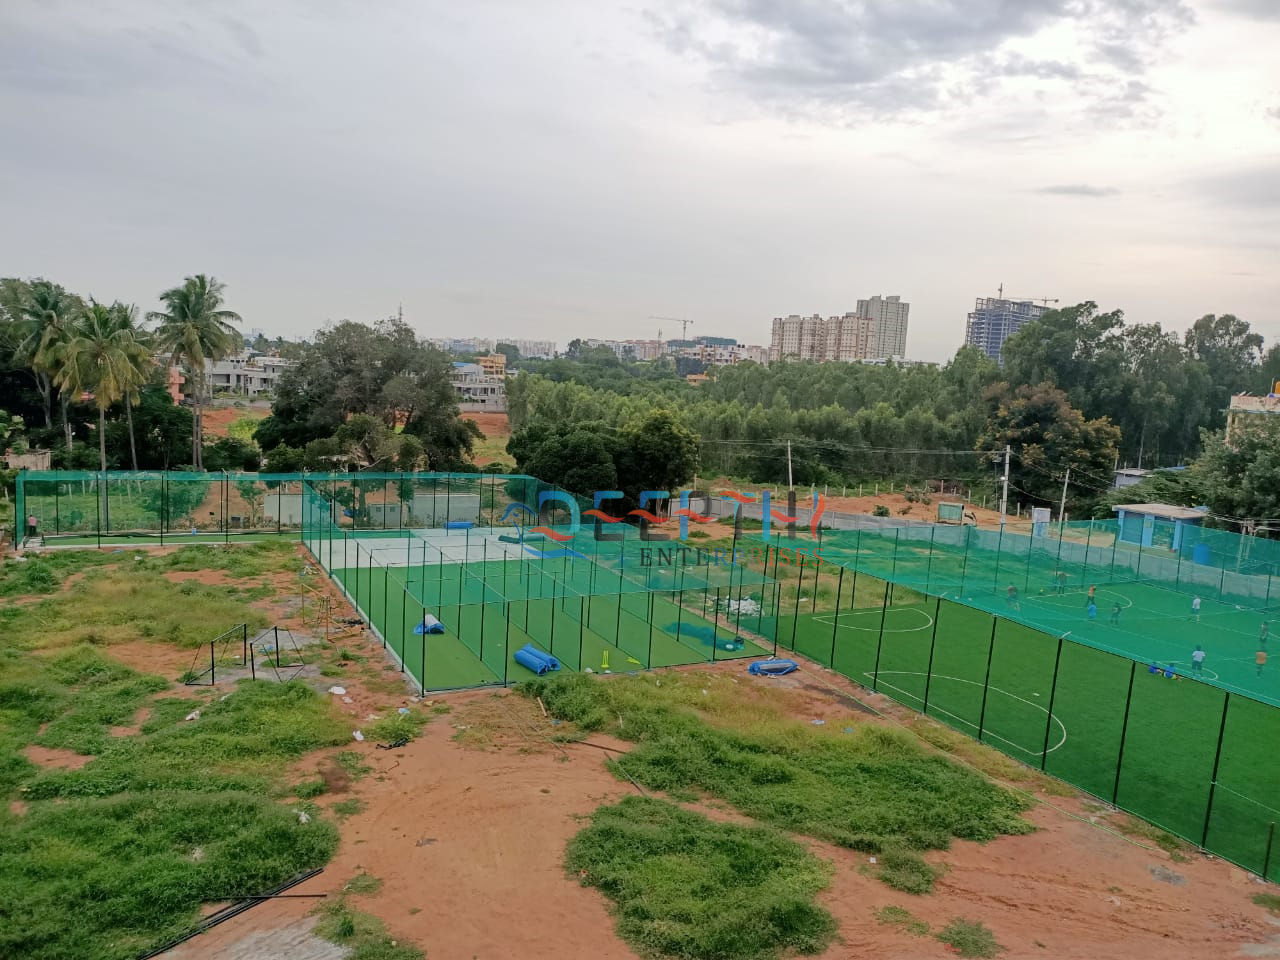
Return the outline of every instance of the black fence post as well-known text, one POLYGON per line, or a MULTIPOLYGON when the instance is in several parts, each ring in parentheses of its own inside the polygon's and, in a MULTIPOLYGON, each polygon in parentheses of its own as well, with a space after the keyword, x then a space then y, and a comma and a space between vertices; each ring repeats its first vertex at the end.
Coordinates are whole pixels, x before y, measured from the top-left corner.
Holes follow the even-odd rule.
POLYGON ((1268 836, 1264 858, 1263 873, 1264 879, 1269 879, 1269 872, 1276 824, 1273 820, 1269 826, 1268 836))
POLYGON ((803 584, 803 579, 804 567, 800 565, 796 590, 796 601, 793 616, 793 628, 790 645, 790 649, 794 652, 796 648, 795 644, 798 626, 801 591, 803 584))
POLYGON ((251 673, 251 679, 256 680, 256 670, 254 652, 254 645, 249 643, 248 650, 248 656, 251 673))
POLYGON ((273 627, 273 638, 277 670, 281 667, 280 659, 280 646, 278 626, 273 627))
POLYGON ((926 682, 922 709, 922 713, 927 714, 932 674, 932 669, 936 644, 937 627, 940 610, 941 598, 936 598, 929 657, 926 673, 926 682))
POLYGON ((211 685, 216 685, 216 669, 215 646, 215 641, 210 641, 210 665, 211 685))
POLYGON ((1119 745, 1113 790, 1112 805, 1116 805, 1118 798, 1118 791, 1123 761, 1124 750, 1130 713, 1132 694, 1137 664, 1135 660, 1131 664, 1131 672, 1126 699, 1126 703, 1122 723, 1122 731, 1119 745))
POLYGON ((1222 750, 1225 732, 1225 726, 1231 698, 1230 692, 1225 692, 1224 697, 1224 702, 1212 773, 1200 846, 1205 847, 1208 836, 1222 750))
POLYGON ((242 624, 242 663, 248 659, 248 651, 249 647, 247 622, 242 624))
POLYGON ((999 618, 993 617, 989 646, 988 658, 985 673, 977 736, 978 741, 981 742, 985 726, 985 714, 988 698, 989 684, 993 661, 994 646, 999 618))
POLYGON ((873 669, 873 691, 878 692, 878 674, 883 641, 885 617, 887 613, 891 583, 886 580, 884 594, 882 600, 882 616, 878 636, 876 656, 873 669))
POLYGON ((1043 743, 1040 768, 1043 772, 1046 769, 1049 739, 1053 720, 1053 711, 1056 694, 1056 689, 1060 665, 1061 656, 1065 637, 1059 636, 1058 642, 1050 696, 1043 743))
POLYGON ((828 666, 834 667, 834 658, 838 628, 839 628, 838 622, 840 609, 839 606, 842 590, 844 567, 841 566, 838 578, 837 595, 835 605, 835 611, 833 617, 833 627, 832 632, 830 654, 828 666))

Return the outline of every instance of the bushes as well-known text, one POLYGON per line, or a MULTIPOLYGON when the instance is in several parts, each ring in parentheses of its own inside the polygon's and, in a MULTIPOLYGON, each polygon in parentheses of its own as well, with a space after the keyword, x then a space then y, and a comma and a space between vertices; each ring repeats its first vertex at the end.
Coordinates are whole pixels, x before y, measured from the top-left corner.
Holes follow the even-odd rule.
POLYGON ((814 902, 814 896, 827 885, 830 867, 775 829, 718 823, 664 801, 629 796, 617 804, 597 809, 590 825, 569 842, 565 867, 585 885, 597 887, 614 902, 619 934, 640 951, 678 957, 723 960, 753 960, 778 956, 785 950, 805 954, 819 953, 833 940, 837 926, 829 913, 814 902))

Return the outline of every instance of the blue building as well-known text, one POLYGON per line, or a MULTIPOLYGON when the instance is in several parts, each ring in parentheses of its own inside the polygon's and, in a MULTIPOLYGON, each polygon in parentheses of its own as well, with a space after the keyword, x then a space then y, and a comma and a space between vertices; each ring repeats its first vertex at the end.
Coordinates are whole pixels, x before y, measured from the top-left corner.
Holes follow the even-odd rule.
POLYGON ((1145 547, 1161 546, 1177 552, 1183 547, 1184 541, 1195 542, 1189 535, 1197 532, 1189 528, 1198 528, 1205 519, 1205 510, 1194 509, 1163 504, 1129 504, 1112 507, 1117 516, 1118 526, 1118 539, 1122 542, 1138 544, 1145 547))
POLYGON ((1005 340, 1027 323, 1040 317, 1047 311, 1047 307, 1027 301, 1018 301, 996 298, 977 298, 974 311, 968 315, 966 330, 966 345, 973 346, 998 362, 1002 362, 1002 350, 1005 340))

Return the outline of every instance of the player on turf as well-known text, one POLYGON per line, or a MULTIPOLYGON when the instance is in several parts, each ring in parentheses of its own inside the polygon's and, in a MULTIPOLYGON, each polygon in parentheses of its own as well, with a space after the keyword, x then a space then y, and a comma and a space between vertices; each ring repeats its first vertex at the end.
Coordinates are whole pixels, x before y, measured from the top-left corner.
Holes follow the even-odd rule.
POLYGON ((1121 610, 1121 606, 1119 602, 1116 602, 1113 606, 1110 617, 1110 621, 1113 626, 1119 625, 1121 610))
POLYGON ((1206 655, 1201 645, 1197 645, 1191 655, 1192 665, 1192 673, 1198 675, 1202 673, 1204 660, 1206 655))
POLYGON ((1097 605, 1091 600, 1087 608, 1088 619, 1092 621, 1096 619, 1097 613, 1097 605))
POLYGON ((1056 590, 1057 594, 1062 595, 1065 591, 1065 585, 1068 575, 1065 571, 1060 570, 1055 573, 1056 590))
POLYGON ((1020 605, 1018 597, 1018 591, 1015 585, 1010 585, 1007 589, 1007 596, 1006 601, 1008 606, 1015 611, 1020 611, 1020 605))
POLYGON ((1260 648, 1255 655, 1256 671, 1256 676, 1261 677, 1267 660, 1267 653, 1265 649, 1260 648))
POLYGON ((1191 606, 1191 611, 1190 618, 1197 622, 1200 622, 1201 599, 1198 595, 1193 598, 1191 606))
POLYGON ((1088 590, 1086 606, 1094 606, 1096 599, 1096 585, 1091 585, 1088 590))

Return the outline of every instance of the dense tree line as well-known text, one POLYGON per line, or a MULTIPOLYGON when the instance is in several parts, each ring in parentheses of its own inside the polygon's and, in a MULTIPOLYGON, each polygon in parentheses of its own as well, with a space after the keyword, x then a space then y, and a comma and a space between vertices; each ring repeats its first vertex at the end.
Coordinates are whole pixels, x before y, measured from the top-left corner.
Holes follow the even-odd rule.
POLYGON ((184 369, 192 386, 202 383, 205 361, 223 358, 243 344, 233 325, 240 319, 223 305, 224 286, 215 279, 198 274, 159 294, 162 309, 148 313, 144 324, 134 306, 115 301, 109 304, 75 294, 48 280, 0 279, 0 386, 8 412, 23 417, 25 432, 8 443, 53 448, 55 467, 106 468, 202 467, 204 453, 200 417, 203 390, 192 389, 192 410, 158 412, 162 404, 174 407, 164 387, 165 370, 170 364, 184 369), (178 456, 174 444, 177 431, 189 434, 188 451, 178 456))

